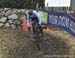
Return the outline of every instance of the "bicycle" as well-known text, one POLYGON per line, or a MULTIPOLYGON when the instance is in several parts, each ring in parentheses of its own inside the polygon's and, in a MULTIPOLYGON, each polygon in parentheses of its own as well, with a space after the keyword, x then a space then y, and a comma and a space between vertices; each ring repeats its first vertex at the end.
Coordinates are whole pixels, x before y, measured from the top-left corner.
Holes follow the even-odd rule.
POLYGON ((36 41, 36 45, 39 50, 42 48, 42 43, 43 35, 42 30, 39 24, 38 24, 36 19, 34 19, 33 21, 32 19, 32 24, 33 28, 34 38, 36 41))

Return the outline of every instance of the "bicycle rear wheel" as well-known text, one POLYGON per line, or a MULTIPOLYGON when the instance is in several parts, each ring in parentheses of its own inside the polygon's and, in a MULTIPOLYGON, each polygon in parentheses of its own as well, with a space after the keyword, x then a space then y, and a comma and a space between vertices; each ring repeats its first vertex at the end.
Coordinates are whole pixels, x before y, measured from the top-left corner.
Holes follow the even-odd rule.
POLYGON ((42 35, 41 31, 39 27, 39 25, 37 25, 36 27, 36 31, 37 35, 36 33, 37 36, 36 43, 39 50, 41 50, 42 46, 42 35))
POLYGON ((42 48, 42 35, 41 30, 39 25, 35 20, 32 25, 33 25, 33 28, 34 38, 36 41, 36 45, 39 50, 42 48))
POLYGON ((36 39, 36 46, 37 46, 40 51, 42 47, 42 39, 41 41, 38 37, 38 39, 36 39))

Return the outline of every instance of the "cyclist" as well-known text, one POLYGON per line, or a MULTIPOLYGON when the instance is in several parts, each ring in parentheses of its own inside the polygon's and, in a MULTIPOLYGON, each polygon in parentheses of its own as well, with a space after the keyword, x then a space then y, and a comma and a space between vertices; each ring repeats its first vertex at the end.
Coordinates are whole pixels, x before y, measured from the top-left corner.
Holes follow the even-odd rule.
MULTIPOLYGON (((42 34, 41 22, 41 18, 38 12, 39 11, 34 11, 30 10, 27 15, 27 22, 29 32, 30 30, 30 22, 35 20, 35 18, 39 26, 41 32, 42 34)), ((33 31, 34 35, 35 34, 35 30, 33 26, 33 25, 32 23, 33 31)))

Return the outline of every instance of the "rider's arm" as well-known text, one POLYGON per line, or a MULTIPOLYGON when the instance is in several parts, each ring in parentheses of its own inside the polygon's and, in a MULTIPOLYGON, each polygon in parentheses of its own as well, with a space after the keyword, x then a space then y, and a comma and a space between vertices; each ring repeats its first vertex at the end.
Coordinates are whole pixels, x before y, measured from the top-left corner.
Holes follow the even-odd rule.
POLYGON ((37 17, 39 21, 40 26, 41 24, 41 17, 39 13, 37 13, 37 17))
POLYGON ((27 26, 30 27, 30 18, 28 14, 27 17, 27 26))
POLYGON ((39 12, 36 11, 32 12, 36 15, 39 21, 38 23, 41 25, 41 17, 39 13, 39 12))

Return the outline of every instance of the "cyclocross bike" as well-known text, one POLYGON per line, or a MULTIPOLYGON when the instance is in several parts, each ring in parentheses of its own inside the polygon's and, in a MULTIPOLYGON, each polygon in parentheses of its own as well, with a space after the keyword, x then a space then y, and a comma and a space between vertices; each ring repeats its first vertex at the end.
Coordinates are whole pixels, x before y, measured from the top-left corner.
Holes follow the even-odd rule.
POLYGON ((40 26, 37 22, 37 19, 33 19, 35 20, 32 20, 32 24, 33 28, 34 39, 36 40, 36 45, 39 50, 42 48, 42 44, 43 34, 41 31, 41 27, 40 26))

